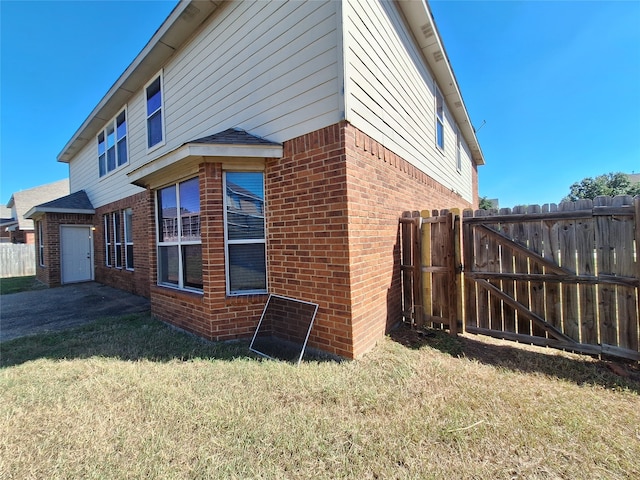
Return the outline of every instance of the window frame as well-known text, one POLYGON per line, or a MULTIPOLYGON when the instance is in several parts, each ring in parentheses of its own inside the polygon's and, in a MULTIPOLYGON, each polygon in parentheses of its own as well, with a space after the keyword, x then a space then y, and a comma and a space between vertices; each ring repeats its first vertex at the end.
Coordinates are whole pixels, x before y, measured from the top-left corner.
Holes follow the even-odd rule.
POLYGON ((42 220, 38 220, 40 221, 37 221, 38 233, 38 246, 39 264, 41 267, 45 267, 44 252, 43 226, 41 225, 43 224, 42 220))
POLYGON ((225 263, 226 296, 233 296, 259 295, 268 293, 268 269, 267 250, 266 212, 265 175, 264 171, 242 170, 231 170, 223 172, 223 211, 224 233, 225 263), (264 227, 264 237, 260 239, 229 240, 228 236, 227 199, 227 173, 258 173, 262 175, 262 191, 263 195, 262 202, 262 211, 264 227), (250 244, 260 244, 264 245, 265 255, 265 289, 239 290, 231 290, 230 265, 230 258, 229 245, 248 245, 250 244))
POLYGON ((128 114, 127 105, 121 110, 108 122, 105 125, 96 136, 97 146, 98 168, 99 179, 105 177, 129 163, 128 126, 128 114), (109 169, 109 152, 111 148, 109 146, 109 132, 112 132, 113 138, 113 167, 109 169), (124 133, 119 137, 118 126, 118 120, 124 114, 124 133), (121 151, 119 146, 124 143, 125 159, 121 159, 121 151), (101 144, 103 150, 101 151, 101 144))
POLYGON ((124 219, 123 225, 124 227, 124 265, 126 270, 133 271, 134 269, 134 262, 133 247, 134 243, 133 238, 133 212, 132 208, 127 208, 122 211, 122 215, 124 219), (129 228, 129 223, 128 219, 130 219, 131 228, 129 228), (131 254, 129 254, 129 246, 131 249, 131 254))
POLYGON ((456 151, 455 155, 456 161, 456 169, 458 173, 461 173, 462 169, 462 142, 460 130, 459 128, 456 128, 456 151))
POLYGON ((197 222, 200 227, 200 236, 199 240, 187 240, 182 238, 182 219, 176 219, 176 240, 166 241, 160 241, 162 224, 160 213, 160 205, 159 196, 161 191, 168 188, 175 187, 176 203, 177 212, 181 211, 180 185, 189 181, 196 179, 198 183, 198 214, 201 218, 200 187, 200 180, 198 175, 165 185, 155 190, 155 213, 156 235, 156 255, 157 285, 164 287, 180 290, 198 293, 202 294, 204 290, 204 281, 201 288, 185 285, 185 278, 184 259, 185 255, 183 247, 187 247, 193 245, 199 245, 201 248, 200 252, 201 262, 202 264, 202 244, 201 221, 197 222), (176 247, 177 251, 178 267, 178 283, 176 284, 162 281, 162 273, 160 263, 160 253, 161 247, 176 247))
POLYGON ((104 233, 105 249, 105 266, 112 267, 111 255, 111 251, 112 243, 111 244, 112 237, 111 230, 113 226, 110 220, 111 215, 108 213, 103 216, 104 233))
POLYGON ((148 153, 161 147, 166 144, 165 113, 165 105, 164 86, 163 71, 160 71, 159 73, 153 76, 152 80, 147 83, 144 88, 145 125, 146 149, 148 153), (156 143, 150 146, 149 128, 150 118, 159 113, 160 115, 161 132, 162 138, 156 143), (149 88, 158 80, 159 82, 160 104, 161 105, 150 113, 148 111, 148 104, 149 100, 148 93, 149 88))
POLYGON ((445 151, 445 121, 444 123, 445 118, 444 99, 437 85, 435 88, 436 92, 435 97, 435 143, 437 148, 443 152, 445 151))
POLYGON ((123 269, 122 238, 122 229, 121 231, 122 223, 122 216, 120 211, 115 211, 111 213, 113 225, 113 241, 114 261, 114 265, 116 269, 123 269))

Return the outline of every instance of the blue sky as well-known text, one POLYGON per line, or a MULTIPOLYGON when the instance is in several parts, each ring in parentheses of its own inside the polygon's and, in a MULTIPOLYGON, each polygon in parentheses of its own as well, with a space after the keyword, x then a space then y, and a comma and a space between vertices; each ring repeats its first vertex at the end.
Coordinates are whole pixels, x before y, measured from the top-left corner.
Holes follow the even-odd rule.
MULTIPOLYGON (((479 168, 480 195, 499 198, 501 206, 557 202, 568 193, 571 184, 583 178, 613 171, 640 172, 640 1, 536 2, 432 1, 431 7, 488 164, 479 168)), ((6 203, 13 192, 67 177, 67 165, 55 161, 59 152, 121 73, 137 55, 175 5, 174 1, 113 1, 41 2, 0 0, 1 63, 0 78, 0 202, 6 203)))

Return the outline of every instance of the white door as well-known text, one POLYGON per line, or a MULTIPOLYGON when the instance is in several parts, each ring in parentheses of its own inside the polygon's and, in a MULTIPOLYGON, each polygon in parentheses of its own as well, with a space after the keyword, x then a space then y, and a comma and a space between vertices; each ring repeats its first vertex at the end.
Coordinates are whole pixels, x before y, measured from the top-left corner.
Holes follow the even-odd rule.
POLYGON ((61 281, 63 284, 68 283, 80 282, 93 280, 93 265, 92 232, 91 227, 81 226, 61 226, 61 281))

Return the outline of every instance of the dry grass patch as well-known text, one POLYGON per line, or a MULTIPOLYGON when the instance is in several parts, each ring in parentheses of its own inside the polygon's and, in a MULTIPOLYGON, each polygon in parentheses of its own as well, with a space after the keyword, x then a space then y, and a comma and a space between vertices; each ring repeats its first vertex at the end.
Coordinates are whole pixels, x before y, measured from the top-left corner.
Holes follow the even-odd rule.
POLYGON ((362 360, 354 362, 306 362, 297 368, 289 364, 257 359, 246 354, 247 344, 211 345, 169 329, 145 316, 105 322, 58 340, 57 346, 78 336, 84 337, 85 348, 74 344, 69 355, 41 352, 5 362, 5 354, 15 347, 26 348, 17 341, 2 344, 4 366, 0 381, 0 471, 4 479, 55 478, 436 478, 590 478, 624 479, 640 477, 640 386, 633 377, 622 378, 613 374, 603 363, 584 357, 514 348, 498 341, 487 350, 501 352, 502 360, 479 355, 485 345, 471 337, 454 340, 439 334, 427 338, 406 331, 386 339, 362 360))

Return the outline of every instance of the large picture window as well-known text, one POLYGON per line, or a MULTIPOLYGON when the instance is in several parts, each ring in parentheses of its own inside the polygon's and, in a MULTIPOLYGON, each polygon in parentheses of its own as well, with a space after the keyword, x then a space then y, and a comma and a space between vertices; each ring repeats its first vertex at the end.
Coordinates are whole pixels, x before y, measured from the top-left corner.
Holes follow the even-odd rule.
POLYGON ((145 88, 146 95, 147 133, 147 148, 151 148, 162 143, 164 138, 163 109, 162 76, 160 75, 145 88))
POLYGON ((127 128, 126 111, 122 110, 97 136, 98 148, 98 156, 99 176, 103 176, 128 162, 127 144, 127 128))
POLYGON ((202 254, 200 220, 199 182, 198 177, 160 189, 157 193, 157 206, 158 218, 157 222, 158 236, 158 283, 164 285, 182 289, 199 290, 203 289, 202 272, 202 254))
POLYGON ((225 189, 225 235, 227 290, 229 295, 236 295, 260 293, 267 293, 266 268, 266 251, 264 205, 264 183, 263 172, 226 172, 224 177, 225 189))

